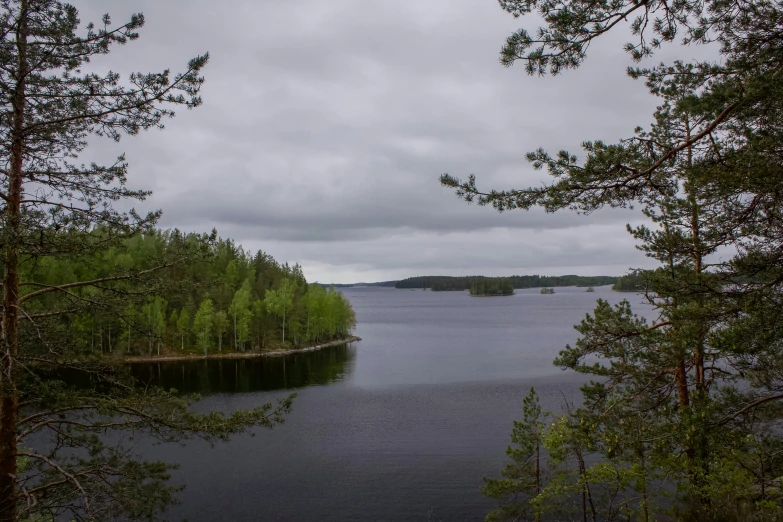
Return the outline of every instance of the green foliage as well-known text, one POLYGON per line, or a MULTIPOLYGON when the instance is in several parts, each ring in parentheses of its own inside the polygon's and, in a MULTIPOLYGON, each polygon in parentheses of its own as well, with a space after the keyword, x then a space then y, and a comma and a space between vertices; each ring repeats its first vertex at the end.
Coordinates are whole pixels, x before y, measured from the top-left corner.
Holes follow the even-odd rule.
POLYGON ((503 296, 512 295, 514 292, 514 287, 509 279, 501 278, 482 278, 473 281, 470 286, 470 295, 475 296, 503 296))
MULTIPOLYGON (((190 330, 190 316, 186 308, 182 308, 176 323, 176 328, 181 338, 181 349, 185 350, 184 349, 185 343, 185 337, 190 330)), ((130 348, 128 351, 130 352, 130 348)))
MULTIPOLYGON (((100 310, 86 306, 62 331, 73 346, 79 346, 84 354, 94 354, 108 349, 107 332, 124 342, 113 344, 113 356, 206 353, 225 350, 270 349, 329 341, 349 335, 356 321, 349 302, 338 292, 307 284, 299 266, 281 265, 263 251, 251 256, 232 242, 212 235, 184 234, 174 231, 155 231, 125 240, 99 256, 88 255, 59 258, 43 256, 21 267, 24 277, 31 282, 50 285, 67 283, 66 275, 91 281, 114 273, 118 259, 140 271, 160 267, 148 274, 144 280, 131 284, 126 281, 105 282, 117 295, 117 299, 102 297, 100 310), (211 322, 207 320, 203 309, 207 300, 212 303, 211 322), (328 326, 324 324, 323 316, 330 317, 328 326), (309 303, 320 302, 315 308, 309 303)), ((40 314, 73 307, 76 302, 97 296, 91 288, 76 288, 68 295, 47 295, 32 311, 40 314)))
POLYGON ((161 338, 166 328, 165 316, 166 312, 167 304, 166 300, 161 297, 155 297, 143 306, 141 310, 141 315, 146 321, 146 326, 149 345, 149 355, 152 355, 153 346, 157 343, 158 349, 158 355, 160 355, 160 348, 161 338))
POLYGON ((641 292, 644 288, 644 282, 641 271, 636 271, 619 278, 612 288, 614 291, 629 292, 641 292))
POLYGON ((215 314, 213 304, 211 299, 205 299, 201 304, 194 318, 193 328, 198 340, 199 347, 203 349, 205 356, 209 348, 213 343, 213 334, 215 319, 215 314))
POLYGON ((480 490, 485 496, 501 501, 500 507, 487 515, 486 520, 490 522, 529 519, 535 508, 530 501, 541 494, 541 487, 546 481, 540 455, 544 431, 544 419, 535 390, 532 388, 523 401, 523 417, 521 421, 515 421, 511 436, 511 445, 507 448, 506 453, 511 461, 502 471, 502 479, 484 478, 485 484, 480 490))
POLYGON ((228 313, 233 317, 234 325, 235 348, 243 346, 250 338, 250 323, 252 315, 251 307, 252 297, 252 292, 250 280, 246 279, 240 288, 235 292, 229 308, 228 313))
MULTIPOLYGON (((170 465, 139 460, 132 447, 138 436, 154 442, 174 442, 197 438, 214 443, 258 427, 269 428, 282 422, 292 399, 229 413, 192 411, 195 398, 138 384, 115 359, 130 353, 161 353, 171 341, 184 346, 197 303, 211 299, 222 311, 228 307, 224 284, 234 291, 236 282, 248 277, 259 295, 283 277, 298 278, 302 271, 280 266, 266 255, 250 256, 212 234, 203 235, 156 231, 157 211, 141 215, 132 210, 134 200, 142 201, 151 193, 127 188, 128 163, 123 155, 107 166, 90 162, 85 149, 99 136, 116 141, 162 125, 180 108, 198 108, 208 55, 195 56, 181 71, 135 72, 123 78, 105 58, 115 46, 135 42, 145 17, 134 13, 125 24, 114 25, 107 14, 99 23, 80 28, 79 12, 71 5, 52 0, 21 0, 0 3, 0 103, 4 109, 0 124, 3 171, 0 180, 0 258, 4 299, 0 312, 0 520, 153 520, 173 502, 179 487, 168 483, 170 465), (236 280, 221 277, 230 261, 235 260, 236 280)), ((195 324, 207 350, 205 333, 206 310, 195 324)))
POLYGON ((355 315, 347 300, 343 295, 332 288, 326 289, 319 285, 309 285, 305 298, 305 305, 307 312, 307 321, 304 338, 309 341, 323 341, 331 338, 345 336, 355 322, 355 315))
POLYGON ((507 66, 521 59, 531 74, 557 74, 581 64, 592 40, 629 22, 636 41, 625 45, 634 60, 642 60, 659 47, 678 40, 684 45, 717 43, 720 61, 664 64, 628 70, 631 77, 642 79, 660 102, 651 125, 616 143, 583 141, 584 160, 565 150, 552 154, 540 148, 526 155, 534 168, 547 170, 553 182, 521 189, 480 191, 472 174, 465 182, 444 173, 440 183, 455 190, 460 198, 503 211, 540 206, 550 212, 568 208, 585 214, 604 207, 640 207, 650 223, 628 229, 642 252, 659 265, 655 270, 637 271, 618 280, 615 289, 641 292, 654 311, 649 320, 635 315, 628 300, 613 307, 600 299, 595 310, 578 325, 579 341, 560 352, 556 365, 598 377, 583 388, 580 408, 569 408, 544 434, 553 474, 540 496, 531 500, 547 517, 604 520, 780 520, 783 514, 780 492, 783 407, 783 265, 780 254, 783 249, 783 85, 783 9, 780 2, 731 2, 720 0, 670 2, 621 0, 614 2, 503 0, 500 6, 519 18, 536 12, 544 26, 534 32, 522 29, 508 38, 500 59, 507 66), (573 515, 561 513, 571 505, 573 515))
POLYGON ((285 326, 286 312, 292 307, 295 288, 294 288, 289 279, 285 279, 280 282, 277 289, 268 291, 264 299, 264 303, 267 310, 275 316, 282 318, 282 342, 285 343, 285 326))
POLYGON ((220 310, 215 313, 214 320, 214 325, 216 333, 218 337, 218 347, 219 351, 222 351, 224 334, 228 331, 229 323, 229 319, 227 314, 224 310, 220 310))

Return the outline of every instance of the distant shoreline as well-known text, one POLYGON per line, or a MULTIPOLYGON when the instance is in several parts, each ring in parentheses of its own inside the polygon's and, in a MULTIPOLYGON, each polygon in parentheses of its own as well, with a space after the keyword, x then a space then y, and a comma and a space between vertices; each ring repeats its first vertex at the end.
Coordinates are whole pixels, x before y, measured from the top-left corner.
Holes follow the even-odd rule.
POLYGON ((330 347, 361 341, 361 338, 357 336, 348 336, 350 337, 316 345, 286 350, 278 350, 263 352, 256 352, 252 351, 244 352, 225 352, 211 353, 204 355, 189 354, 185 355, 143 356, 132 356, 123 358, 125 363, 173 362, 184 361, 214 359, 244 359, 262 357, 274 357, 306 352, 311 352, 316 351, 330 347))

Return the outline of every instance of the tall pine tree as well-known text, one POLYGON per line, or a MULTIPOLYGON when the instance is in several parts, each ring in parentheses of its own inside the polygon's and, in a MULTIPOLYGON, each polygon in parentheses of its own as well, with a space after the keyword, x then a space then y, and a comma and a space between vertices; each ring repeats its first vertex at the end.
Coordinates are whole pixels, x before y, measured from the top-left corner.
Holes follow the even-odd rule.
MULTIPOLYGON (((84 71, 85 65, 106 56, 114 47, 134 41, 145 21, 141 14, 133 15, 128 23, 113 27, 107 14, 98 26, 90 24, 80 31, 77 9, 55 0, 10 0, 0 3, 0 193, 0 262, 3 267, 0 362, 0 521, 7 522, 44 516, 54 519, 148 519, 172 501, 176 488, 167 484, 167 465, 138 461, 124 447, 105 444, 99 436, 108 430, 145 431, 162 441, 188 438, 223 439, 254 425, 271 426, 289 405, 287 401, 275 409, 270 405, 225 416, 217 413, 201 415, 188 411, 188 400, 168 392, 135 388, 124 372, 84 353, 67 339, 80 318, 97 311, 121 317, 130 297, 148 292, 157 274, 176 263, 181 254, 158 260, 152 251, 143 265, 96 263, 102 256, 135 236, 143 248, 159 213, 143 215, 115 210, 114 203, 143 199, 150 193, 126 187, 127 164, 123 156, 110 165, 82 163, 88 141, 97 136, 114 140, 158 127, 177 107, 192 108, 200 106, 201 71, 209 59, 206 54, 192 59, 182 73, 135 73, 124 79, 116 71, 103 74, 84 71), (65 259, 84 260, 91 256, 99 276, 83 281, 76 272, 65 282, 50 284, 26 279, 25 274, 47 260, 65 259), (56 376, 65 368, 89 375, 92 388, 76 390, 56 376)), ((183 256, 192 245, 181 244, 183 256)), ((129 323, 127 331, 129 343, 133 329, 129 323)))

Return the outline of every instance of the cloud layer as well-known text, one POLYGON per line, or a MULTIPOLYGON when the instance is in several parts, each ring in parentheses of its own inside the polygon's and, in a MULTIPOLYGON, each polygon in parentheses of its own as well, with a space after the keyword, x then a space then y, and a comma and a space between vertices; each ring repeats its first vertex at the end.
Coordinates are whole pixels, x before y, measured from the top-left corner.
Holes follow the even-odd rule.
POLYGON ((508 188, 541 182, 546 175, 532 170, 523 154, 537 148, 578 150, 583 139, 616 140, 649 121, 656 102, 641 84, 624 76, 629 61, 621 49, 627 35, 611 35, 592 47, 585 67, 553 78, 526 77, 522 67, 502 68, 496 58, 505 37, 524 23, 503 12, 493 0, 400 0, 393 2, 294 0, 289 1, 117 0, 109 6, 93 0, 77 4, 83 21, 96 20, 108 8, 116 24, 141 10, 148 19, 140 38, 92 65, 125 73, 169 68, 179 71, 191 57, 209 50, 203 108, 179 113, 163 132, 152 131, 117 144, 97 140, 89 152, 101 160, 125 151, 131 164, 131 184, 155 191, 147 204, 165 211, 161 226, 203 231, 215 227, 250 250, 263 249, 282 261, 302 263, 309 280, 338 282, 371 281, 426 274, 617 274, 647 263, 625 231, 624 223, 640 220, 632 211, 606 210, 585 217, 566 212, 549 215, 539 211, 500 213, 462 203, 436 181, 443 171, 463 177, 475 172, 483 188, 508 188))

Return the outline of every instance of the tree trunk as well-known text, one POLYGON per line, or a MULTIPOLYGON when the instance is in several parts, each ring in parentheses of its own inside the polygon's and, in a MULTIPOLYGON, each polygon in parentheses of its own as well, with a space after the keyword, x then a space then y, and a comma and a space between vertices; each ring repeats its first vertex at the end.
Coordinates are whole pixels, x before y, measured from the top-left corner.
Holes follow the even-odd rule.
MULTIPOLYGON (((536 496, 539 496, 541 493, 541 481, 540 458, 540 442, 537 442, 536 445, 535 467, 536 483, 536 496)), ((540 515, 536 509, 535 518, 536 522, 540 522, 540 515)))
POLYGON ((285 325, 286 313, 286 309, 284 305, 283 309, 283 313, 282 332, 282 340, 283 346, 285 343, 285 325))
POLYGON ((27 71, 26 62, 27 40, 27 0, 22 0, 16 37, 19 61, 18 75, 13 96, 11 159, 6 207, 7 224, 10 240, 5 249, 5 261, 3 280, 3 305, 1 327, 3 356, 0 365, 0 392, 2 396, 0 416, 0 522, 16 522, 16 497, 17 456, 17 428, 19 400, 18 396, 16 360, 18 356, 19 266, 20 249, 24 143, 23 129, 25 120, 25 96, 27 71))
POLYGON ((689 400, 688 389, 687 374, 684 361, 680 359, 679 365, 675 372, 677 383, 678 393, 678 397, 680 409, 686 409, 689 405, 689 400))
MULTIPOLYGON (((703 268, 703 262, 699 208, 694 187, 690 186, 688 197, 691 208, 691 220, 690 224, 692 239, 692 260, 694 267, 694 271, 697 277, 701 275, 703 268)), ((704 339, 703 334, 699 333, 694 352, 693 360, 695 376, 695 390, 700 393, 706 391, 704 360, 704 339)), ((687 148, 687 159, 689 167, 693 165, 693 158, 692 145, 687 148)), ((690 122, 687 116, 685 121, 686 131, 686 139, 690 142, 691 134, 690 122)), ((700 304, 703 304, 703 300, 699 299, 700 304)))

